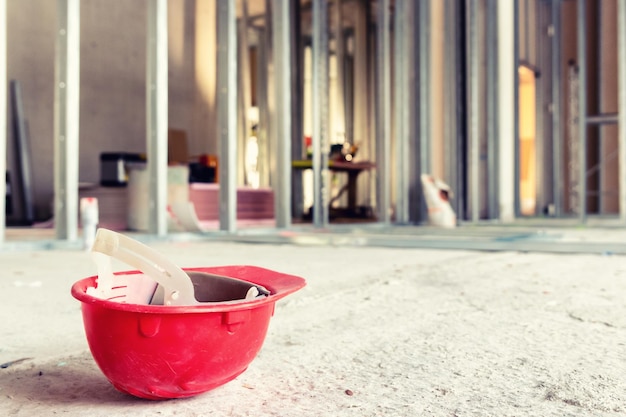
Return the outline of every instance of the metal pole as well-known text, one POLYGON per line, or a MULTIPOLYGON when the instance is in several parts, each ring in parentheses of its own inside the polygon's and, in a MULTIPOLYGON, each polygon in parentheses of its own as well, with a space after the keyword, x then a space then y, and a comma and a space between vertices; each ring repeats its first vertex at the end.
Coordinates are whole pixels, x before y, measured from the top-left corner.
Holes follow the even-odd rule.
POLYGON ((396 0, 394 13, 395 25, 394 35, 395 51, 395 87, 394 91, 395 101, 395 110, 396 182, 396 215, 395 222, 401 224, 409 224, 409 195, 410 191, 409 180, 410 174, 409 170, 410 112, 409 84, 410 58, 408 44, 408 31, 410 26, 407 20, 409 16, 408 11, 408 5, 406 0, 396 0))
POLYGON ((149 179, 149 217, 148 228, 149 232, 164 237, 167 233, 167 172, 168 108, 168 44, 167 21, 167 0, 149 0, 147 15, 147 71, 146 75, 147 137, 147 168, 149 179))
POLYGON ((585 222, 587 214, 586 193, 587 195, 587 168, 586 159, 587 137, 587 96, 586 87, 587 83, 586 56, 586 23, 585 12, 586 0, 577 0, 577 47, 579 70, 579 117, 578 121, 579 137, 579 191, 578 195, 579 201, 579 218, 581 222, 585 222))
POLYGON ((239 137, 238 148, 244 151, 238 152, 237 159, 237 183, 242 185, 249 184, 246 171, 245 153, 246 153, 248 139, 251 134, 251 124, 248 115, 252 100, 251 93, 251 82, 250 51, 248 39, 248 0, 240 1, 242 17, 238 20, 238 68, 239 70, 237 74, 238 82, 238 103, 239 137))
POLYGON ((503 109, 512 109, 512 111, 502 111, 498 113, 498 131, 499 141, 498 145, 499 161, 498 165, 499 187, 498 197, 499 201, 499 219, 503 222, 513 221, 517 213, 519 192, 518 157, 518 108, 517 87, 518 83, 517 66, 517 29, 516 25, 517 17, 517 0, 513 2, 500 2, 498 6, 498 108, 503 109))
MULTIPOLYGON (((457 84, 456 79, 457 75, 455 58, 457 45, 456 38, 457 34, 456 15, 456 0, 446 0, 444 7, 445 18, 444 25, 446 29, 444 33, 444 69, 445 73, 444 78, 444 116, 448 122, 444 124, 444 135, 445 177, 457 197, 460 195, 458 186, 457 175, 459 168, 457 162, 458 149, 456 141, 457 131, 457 111, 456 104, 457 84)), ((458 206, 456 212, 459 213, 458 206)))
POLYGON ((259 38, 259 43, 257 47, 257 61, 260 65, 257 65, 257 78, 259 81, 256 88, 257 98, 257 104, 259 108, 259 122, 257 134, 259 154, 258 161, 258 165, 260 180, 260 186, 265 187, 269 186, 269 162, 268 155, 270 123, 270 109, 269 111, 270 102, 268 88, 269 74, 268 67, 270 59, 266 33, 268 29, 266 20, 266 27, 262 29, 259 38))
MULTIPOLYGON (((536 69, 534 72, 535 80, 535 104, 534 108, 535 118, 535 125, 534 138, 535 144, 535 188, 534 192, 535 208, 534 215, 542 215, 544 209, 549 203, 548 193, 549 189, 548 161, 551 160, 548 145, 549 132, 546 131, 545 126, 547 119, 545 102, 546 102, 547 83, 550 81, 548 77, 541 77, 536 69)), ((546 38, 546 30, 547 26, 545 8, 544 2, 536 2, 533 6, 535 18, 535 27, 532 33, 534 48, 534 56, 529 57, 529 61, 536 63, 536 67, 543 68, 549 67, 546 58, 546 46, 542 44, 546 38)))
POLYGON ((391 199, 390 134, 391 103, 390 44, 390 0, 380 0, 377 12, 377 25, 376 34, 377 38, 378 92, 379 107, 377 111, 376 125, 378 146, 376 158, 378 171, 379 209, 379 218, 383 224, 390 224, 391 199))
POLYGON ((619 188, 619 208, 620 218, 622 222, 626 222, 626 3, 621 0, 618 4, 617 28, 618 36, 618 112, 619 121, 618 126, 618 138, 619 188))
POLYGON ((486 6, 486 16, 487 20, 486 24, 487 60, 487 81, 486 85, 487 91, 487 154, 488 169, 487 173, 488 191, 488 218, 495 219, 499 218, 498 209, 498 163, 497 159, 498 153, 498 142, 497 138, 498 126, 498 108, 497 103, 498 81, 498 76, 497 67, 498 63, 497 28, 497 16, 498 0, 488 0, 486 6))
POLYGON ((6 0, 0 0, 0 176, 0 249, 5 242, 6 216, 6 200, 4 196, 6 195, 6 183, 5 178, 6 174, 7 138, 7 82, 7 11, 6 0))
POLYGON ((54 187, 55 195, 54 202, 55 232, 57 239, 77 240, 78 234, 78 172, 79 150, 79 99, 80 77, 80 0, 57 0, 57 26, 55 72, 54 142, 54 187))
POLYGON ((328 25, 327 0, 313 0, 313 44, 312 48, 313 68, 313 77, 312 81, 313 87, 312 107, 313 129, 313 160, 314 182, 314 199, 313 222, 315 227, 327 227, 329 218, 328 205, 328 156, 329 150, 328 137, 328 25))
MULTIPOLYGON (((513 107, 514 111, 513 126, 513 132, 514 136, 513 143, 513 211, 512 216, 509 216, 510 220, 521 215, 520 180, 520 166, 521 154, 520 139, 519 116, 520 112, 519 101, 519 69, 520 63, 519 8, 519 4, 518 0, 513 0, 513 19, 512 23, 513 31, 513 66, 510 70, 510 74, 505 75, 506 78, 513 77, 513 107)), ((501 3, 500 7, 501 9, 505 6, 501 3)), ((501 84, 504 79, 501 78, 501 84)), ((502 48, 499 52, 503 52, 502 48)), ((508 20, 509 16, 505 18, 508 20)))
POLYGON ((335 22, 336 24, 334 29, 335 49, 336 71, 336 93, 335 97, 336 107, 335 106, 336 111, 339 116, 340 125, 335 125, 335 128, 342 128, 332 133, 336 135, 342 135, 345 142, 346 139, 345 104, 344 100, 345 94, 344 88, 345 86, 345 75, 344 71, 345 67, 345 46, 342 21, 343 21, 342 6, 343 0, 335 0, 334 8, 335 22))
POLYGON ((274 89, 277 116, 275 133, 277 138, 276 159, 275 207, 276 223, 277 228, 288 228, 291 224, 291 157, 292 135, 291 113, 292 109, 291 84, 291 75, 290 2, 282 0, 273 0, 272 12, 274 13, 273 42, 275 77, 274 89))
MULTIPOLYGON (((419 82, 418 97, 419 106, 418 115, 419 125, 418 129, 419 133, 419 170, 414 170, 413 184, 421 190, 421 184, 420 177, 422 173, 432 173, 432 149, 431 142, 432 138, 431 117, 431 56, 430 52, 431 36, 430 24, 431 14, 430 0, 422 0, 417 4, 418 12, 418 48, 419 82)), ((417 221, 424 221, 428 220, 428 213, 424 196, 422 191, 419 195, 419 203, 417 208, 417 221)))
POLYGON ((561 10, 561 0, 552 0, 551 5, 552 27, 553 31, 552 36, 551 56, 552 60, 552 133, 553 159, 552 158, 553 169, 553 199, 556 218, 562 216, 563 210, 563 155, 561 118, 562 114, 561 93, 561 20, 560 12, 561 10))
POLYGON ((274 95, 272 94, 274 82, 273 64, 272 41, 273 26, 272 21, 272 0, 265 0, 265 11, 264 15, 265 25, 259 41, 259 62, 263 64, 259 66, 258 102, 260 113, 260 122, 258 135, 259 145, 259 166, 260 184, 263 186, 269 186, 273 184, 272 172, 273 160, 271 159, 274 139, 275 137, 274 130, 276 124, 274 106, 274 95))
POLYGON ((480 163, 480 151, 479 128, 480 111, 479 106, 479 58, 478 19, 478 4, 477 0, 469 0, 467 13, 468 39, 467 53, 469 85, 468 118, 469 158, 469 167, 471 215, 472 222, 477 222, 480 217, 480 187, 479 183, 480 163))
POLYGON ((232 233, 236 230, 237 190, 237 63, 237 46, 235 0, 226 0, 217 2, 218 31, 217 36, 217 65, 218 69, 217 78, 218 97, 217 98, 218 130, 217 134, 220 146, 219 153, 220 211, 220 230, 232 233))
MULTIPOLYGON (((298 2, 293 2, 290 12, 291 16, 290 32, 291 46, 291 66, 292 70, 291 83, 291 113, 292 141, 291 152, 293 161, 302 159, 304 151, 303 117, 304 95, 304 49, 302 40, 301 21, 301 15, 302 5, 298 2)), ((302 170, 292 170, 291 177, 291 181, 292 193, 291 197, 292 207, 292 218, 302 218, 304 206, 304 199, 302 177, 302 170)))

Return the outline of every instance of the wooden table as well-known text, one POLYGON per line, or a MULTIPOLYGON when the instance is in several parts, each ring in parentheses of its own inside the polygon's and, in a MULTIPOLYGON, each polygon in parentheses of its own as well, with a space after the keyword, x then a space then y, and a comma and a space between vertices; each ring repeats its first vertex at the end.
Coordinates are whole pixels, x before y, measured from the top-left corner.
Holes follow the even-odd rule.
MULTIPOLYGON (((357 197, 357 179, 359 174, 364 171, 368 171, 375 168, 375 163, 368 161, 351 162, 345 161, 329 160, 328 165, 328 170, 335 172, 342 172, 347 174, 347 184, 339 192, 336 196, 331 199, 330 203, 336 200, 345 192, 347 192, 348 202, 348 212, 353 215, 357 215, 357 207, 356 203, 357 197)), ((312 160, 295 160, 291 163, 294 169, 304 170, 313 168, 312 160)))

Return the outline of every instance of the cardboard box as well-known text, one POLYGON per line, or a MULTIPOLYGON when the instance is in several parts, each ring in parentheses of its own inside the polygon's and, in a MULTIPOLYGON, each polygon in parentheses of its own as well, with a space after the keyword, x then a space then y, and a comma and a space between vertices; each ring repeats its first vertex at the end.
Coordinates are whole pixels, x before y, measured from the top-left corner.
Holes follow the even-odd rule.
POLYGON ((186 132, 184 130, 174 129, 168 129, 168 164, 173 165, 187 165, 189 161, 189 156, 187 138, 186 132))

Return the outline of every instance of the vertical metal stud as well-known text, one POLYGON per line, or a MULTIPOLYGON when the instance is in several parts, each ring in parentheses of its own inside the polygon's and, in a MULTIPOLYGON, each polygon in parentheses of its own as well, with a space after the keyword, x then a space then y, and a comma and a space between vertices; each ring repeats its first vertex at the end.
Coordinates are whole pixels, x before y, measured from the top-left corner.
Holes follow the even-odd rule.
POLYGON ((217 54, 217 87, 218 95, 217 99, 218 129, 217 135, 220 146, 219 152, 220 210, 220 230, 232 233, 236 230, 236 220, 237 200, 236 195, 237 177, 237 46, 235 0, 225 0, 217 2, 217 14, 218 24, 217 43, 218 47, 217 54))
POLYGON ((480 153, 479 122, 480 118, 479 97, 479 58, 478 13, 478 0, 468 0, 467 9, 467 25, 468 31, 467 38, 468 42, 467 49, 468 75, 469 81, 468 96, 468 126, 469 150, 468 154, 469 158, 468 162, 469 172, 469 198, 471 206, 470 213, 470 217, 473 222, 477 222, 480 217, 480 153))
POLYGON ((618 3, 617 29, 618 35, 618 134, 619 194, 619 212, 621 221, 626 223, 626 4, 623 0, 618 3))
MULTIPOLYGON (((291 81, 291 116, 292 138, 291 154, 293 160, 301 160, 304 154, 303 114, 304 100, 304 49, 302 37, 301 23, 302 7, 301 2, 292 2, 290 9, 291 19, 290 29, 291 51, 290 55, 292 72, 291 81)), ((292 216, 296 218, 302 218, 304 207, 303 179, 302 170, 292 170, 291 177, 291 187, 292 216)))
MULTIPOLYGON (((590 26, 599 28, 595 30, 597 37, 594 46, 597 52, 595 58, 598 62, 595 72, 595 80, 596 90, 593 94, 595 103, 594 105, 595 109, 594 113, 605 114, 605 102, 602 85, 604 76, 603 72, 603 63, 607 54, 603 47, 605 41, 602 28, 604 25, 602 9, 603 7, 602 2, 595 2, 592 6, 596 10, 590 15, 594 17, 595 22, 590 26)), ((606 186, 606 165, 607 159, 605 155, 607 151, 605 130, 601 125, 597 127, 597 141, 596 139, 597 159, 593 165, 596 170, 597 179, 592 186, 594 193, 594 199, 597 205, 597 212, 601 214, 605 211, 605 195, 604 191, 606 186)))
POLYGON ((552 33, 551 44, 552 93, 552 136, 553 156, 552 160, 553 168, 552 172, 553 178, 553 193, 554 213, 556 217, 562 216, 563 210, 563 156, 561 115, 562 117, 561 89, 561 0, 552 0, 551 5, 552 33))
POLYGON ((238 71, 237 75, 238 83, 238 125, 239 129, 238 140, 238 147, 241 151, 237 155, 237 183, 241 185, 247 184, 246 164, 245 157, 248 139, 251 133, 251 124, 248 116, 248 112, 251 107, 252 98, 251 85, 250 48, 248 40, 248 24, 249 26, 248 0, 241 0, 241 16, 238 20, 238 31, 237 35, 238 55, 238 71))
POLYGON ((276 224, 277 228, 288 228, 291 224, 291 156, 292 134, 291 113, 292 109, 291 90, 291 59, 290 22, 291 14, 289 1, 273 0, 272 10, 274 14, 273 41, 275 80, 274 89, 276 108, 276 127, 275 132, 278 143, 276 150, 276 161, 275 202, 276 224))
MULTIPOLYGON (((518 217, 521 215, 520 178, 521 173, 520 170, 521 150, 520 141, 519 115, 520 110, 519 101, 519 74, 520 52, 520 25, 519 0, 513 0, 513 12, 514 16, 513 21, 513 66, 510 70, 510 74, 513 78, 513 107, 514 111, 513 132, 513 188, 513 217, 518 217)), ((501 154, 501 163, 502 165, 506 151, 501 154)), ((510 20, 502 16, 510 25, 510 20)), ((509 73, 504 76, 509 78, 509 73)), ((500 52, 504 52, 501 47, 500 52)))
MULTIPOLYGON (((444 33, 444 118, 450 122, 444 123, 444 135, 445 177, 451 187, 456 195, 455 202, 458 201, 460 194, 459 181, 457 180, 460 169, 457 162, 458 149, 457 142, 457 103, 458 87, 457 85, 456 56, 458 45, 456 40, 457 36, 456 0, 446 0, 444 7, 444 26, 446 29, 444 33)), ((455 212, 459 213, 457 204, 455 212)))
MULTIPOLYGON (((370 4, 369 0, 360 0, 353 3, 354 19, 353 57, 352 72, 353 78, 352 98, 353 102, 352 111, 352 140, 359 145, 359 156, 365 159, 374 160, 375 154, 372 144, 374 138, 372 124, 374 117, 370 117, 370 110, 377 97, 375 89, 370 87, 374 72, 374 65, 371 59, 373 55, 371 41, 372 35, 369 29, 370 4)), ((372 198, 375 194, 375 173, 369 173, 358 176, 359 201, 368 205, 373 206, 372 198)))
POLYGON ((498 107, 497 103, 498 81, 498 74, 497 67, 498 63, 497 30, 497 18, 498 0, 487 0, 486 7, 486 35, 487 49, 486 54, 487 64, 487 81, 486 85, 487 93, 487 159, 488 165, 487 176, 488 218, 495 219, 499 217, 498 210, 498 162, 497 158, 498 154, 498 142, 497 138, 498 126, 498 107))
POLYGON ((79 99, 80 77, 80 0, 57 0, 57 28, 55 62, 54 150, 54 189, 55 193, 54 204, 55 232, 57 239, 76 240, 78 235, 78 172, 79 150, 79 99))
MULTIPOLYGON (((418 98, 419 108, 418 112, 419 152, 419 169, 413 171, 412 187, 421 190, 420 173, 432 173, 432 148, 431 143, 432 137, 431 108, 432 104, 431 99, 431 31, 430 27, 431 13, 430 0, 423 0, 416 4, 417 9, 418 29, 418 51, 417 49, 419 70, 418 79, 418 98)), ((417 214, 414 220, 421 221, 425 221, 429 218, 423 192, 420 192, 418 199, 419 203, 414 210, 417 214)))
POLYGON ((376 161, 378 173, 378 208, 380 221, 385 224, 389 224, 391 216, 391 157, 390 153, 391 145, 391 122, 391 81, 390 58, 390 0, 380 0, 378 4, 376 37, 377 41, 377 68, 378 76, 377 81, 378 105, 376 122, 377 138, 377 144, 376 161))
POLYGON ((585 222, 587 214, 587 166, 586 159, 587 137, 587 95, 586 88, 587 84, 586 55, 586 19, 585 12, 586 0, 577 0, 577 50, 579 70, 579 117, 578 121, 579 147, 579 183, 578 187, 579 209, 579 218, 581 222, 585 222))
POLYGON ((329 218, 328 207, 328 193, 329 189, 328 170, 328 156, 329 152, 328 133, 328 7, 327 0, 313 0, 313 43, 312 47, 313 67, 313 77, 312 81, 313 87, 312 107, 313 131, 313 161, 314 183, 314 198, 313 221, 315 227, 327 227, 329 218))
POLYGON ((395 179, 396 185, 396 213, 395 222, 401 224, 409 223, 409 196, 410 192, 409 171, 410 140, 411 136, 410 121, 411 106, 409 78, 409 73, 411 66, 410 57, 411 57, 408 32, 411 26, 408 21, 410 14, 408 10, 409 2, 405 0, 396 0, 394 14, 394 38, 395 54, 394 77, 395 121, 395 161, 396 175, 395 179))
POLYGON ((147 4, 147 39, 146 94, 147 170, 149 178, 149 216, 148 229, 150 233, 162 236, 167 235, 167 166, 168 114, 168 44, 167 21, 167 0, 149 0, 147 4))
POLYGON ((260 180, 260 186, 269 186, 271 182, 270 149, 270 140, 273 136, 274 97, 270 90, 273 85, 273 69, 271 37, 272 35, 272 23, 271 0, 265 0, 264 25, 259 35, 259 42, 257 46, 258 56, 257 76, 259 81, 257 84, 257 104, 259 108, 259 128, 257 133, 259 153, 258 163, 260 180))
POLYGON ((265 187, 269 186, 270 182, 270 171, 268 154, 270 131, 271 125, 270 118, 270 102, 273 101, 269 95, 268 89, 269 81, 269 73, 268 69, 271 58, 266 35, 268 30, 269 20, 266 13, 265 22, 265 26, 262 30, 259 37, 259 42, 257 46, 258 56, 257 77, 259 81, 256 88, 257 102, 259 109, 259 124, 257 134, 259 152, 258 163, 260 182, 260 186, 265 187))
POLYGON ((346 125, 345 121, 346 117, 345 104, 345 94, 344 90, 345 86, 345 45, 343 29, 343 25, 342 0, 335 0, 333 9, 335 26, 334 27, 334 46, 336 66, 336 94, 334 98, 336 104, 335 108, 340 120, 344 124, 340 126, 342 130, 331 132, 335 135, 342 135, 346 140, 346 125))
POLYGON ((6 217, 6 200, 4 196, 6 195, 6 180, 5 182, 7 147, 7 82, 7 9, 6 0, 0 0, 0 249, 5 241, 6 217))
POLYGON ((518 145, 518 101, 517 96, 518 74, 517 60, 518 55, 517 46, 518 42, 517 19, 518 14, 517 0, 511 2, 499 2, 497 11, 498 21, 498 105, 499 109, 513 109, 513 111, 502 111, 498 113, 498 135, 499 139, 498 148, 499 159, 498 168, 499 184, 498 201, 498 213, 500 221, 509 222, 514 220, 519 206, 518 198, 519 194, 518 145))

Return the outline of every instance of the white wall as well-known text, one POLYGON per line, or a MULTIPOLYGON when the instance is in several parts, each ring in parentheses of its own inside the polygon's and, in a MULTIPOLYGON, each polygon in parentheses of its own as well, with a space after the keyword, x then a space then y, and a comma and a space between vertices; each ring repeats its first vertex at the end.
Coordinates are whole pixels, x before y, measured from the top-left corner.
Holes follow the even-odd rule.
MULTIPOLYGON (((99 182, 99 153, 115 151, 145 152, 146 1, 133 0, 81 0, 81 9, 80 168, 79 181, 84 182, 99 182)), ((41 219, 49 216, 53 189, 53 110, 54 50, 56 19, 56 0, 7 0, 8 62, 8 79, 18 79, 22 85, 24 110, 28 124, 32 156, 34 197, 37 216, 41 219)), ((191 154, 214 151, 212 125, 209 118, 204 118, 204 123, 196 121, 198 113, 207 114, 208 101, 196 99, 196 0, 168 0, 170 57, 169 62, 169 127, 187 130, 191 154)), ((8 168, 13 171, 13 135, 9 124, 8 168)), ((214 79, 214 66, 203 65, 203 78, 214 79)), ((197 1, 204 6, 214 5, 215 0, 197 1)))

